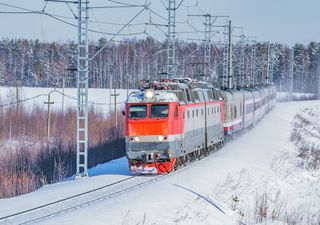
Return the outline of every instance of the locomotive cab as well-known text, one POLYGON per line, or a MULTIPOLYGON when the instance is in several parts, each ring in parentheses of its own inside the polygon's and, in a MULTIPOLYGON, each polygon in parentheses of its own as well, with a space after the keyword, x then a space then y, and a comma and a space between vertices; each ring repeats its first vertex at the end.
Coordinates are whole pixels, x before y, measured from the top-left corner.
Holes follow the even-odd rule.
POLYGON ((167 173, 172 171, 175 160, 174 152, 176 152, 178 146, 179 132, 179 102, 175 94, 171 93, 164 95, 160 92, 149 89, 142 92, 134 93, 128 97, 125 109, 126 125, 125 129, 126 143, 126 150, 130 171, 135 174, 152 174, 167 173))

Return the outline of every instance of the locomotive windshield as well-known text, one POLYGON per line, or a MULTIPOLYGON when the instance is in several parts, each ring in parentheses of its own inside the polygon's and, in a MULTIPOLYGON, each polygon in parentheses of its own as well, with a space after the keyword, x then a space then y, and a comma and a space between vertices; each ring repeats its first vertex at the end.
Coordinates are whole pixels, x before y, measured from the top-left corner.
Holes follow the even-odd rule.
POLYGON ((145 105, 131 105, 129 111, 129 118, 145 118, 147 114, 147 106, 145 105))
POLYGON ((164 104, 160 104, 156 105, 152 105, 151 108, 151 118, 164 118, 168 117, 168 105, 164 104))

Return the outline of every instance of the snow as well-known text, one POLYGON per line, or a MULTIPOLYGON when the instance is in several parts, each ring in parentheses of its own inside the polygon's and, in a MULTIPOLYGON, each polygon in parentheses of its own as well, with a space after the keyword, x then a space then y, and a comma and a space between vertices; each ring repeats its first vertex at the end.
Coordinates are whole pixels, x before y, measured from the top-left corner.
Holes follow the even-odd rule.
MULTIPOLYGON (((25 106, 28 110, 32 110, 33 107, 39 107, 47 111, 47 106, 44 102, 48 101, 48 95, 50 92, 50 101, 53 101, 54 103, 51 107, 52 110, 61 110, 62 108, 66 109, 71 107, 75 109, 77 102, 77 88, 65 88, 64 90, 60 88, 42 88, 18 87, 18 94, 19 102, 25 106)), ((114 93, 114 90, 106 89, 97 89, 89 88, 88 91, 88 97, 89 107, 94 107, 94 109, 106 113, 114 109, 114 97, 109 95, 114 93)), ((15 104, 17 100, 17 89, 14 87, 0 87, 0 105, 15 104)), ((127 89, 117 89, 116 93, 120 95, 117 98, 117 104, 118 108, 121 108, 125 101, 127 97, 127 89)), ((134 90, 128 90, 129 94, 134 90)))
MULTIPOLYGON (((292 96, 293 100, 312 100, 316 99, 316 94, 312 93, 292 93, 292 96)), ((280 101, 288 101, 289 97, 289 93, 287 92, 277 92, 277 100, 280 101)))
POLYGON ((105 185, 112 183, 131 176, 128 170, 127 160, 124 157, 105 164, 96 166, 95 168, 89 169, 89 176, 88 180, 84 179, 75 179, 77 180, 68 179, 67 181, 50 185, 47 185, 32 193, 19 196, 13 198, 3 199, 0 200, 0 208, 2 211, 0 217, 4 215, 8 215, 18 211, 22 211, 31 208, 45 204, 77 194, 105 185), (102 173, 105 176, 99 177, 102 173))
POLYGON ((299 134, 299 139, 297 142, 298 147, 301 148, 305 148, 312 149, 316 151, 320 149, 320 144, 319 140, 320 136, 320 123, 319 119, 320 111, 320 106, 316 106, 318 107, 307 108, 303 110, 295 120, 296 130, 298 136, 299 134))
POLYGON ((89 177, 94 176, 110 174, 111 175, 117 174, 118 175, 124 175, 129 176, 131 175, 128 169, 128 162, 126 158, 127 157, 122 157, 122 158, 114 160, 110 162, 103 164, 98 165, 95 167, 91 169, 89 169, 89 177))
MULTIPOLYGON (((295 146, 289 140, 292 127, 292 121, 295 114, 304 108, 319 105, 319 101, 294 102, 278 103, 275 109, 253 128, 233 141, 225 145, 221 150, 174 173, 164 176, 159 176, 158 180, 120 194, 59 215, 40 222, 37 224, 92 224, 125 225, 138 224, 171 225, 175 224, 194 225, 198 224, 235 225, 241 221, 245 224, 254 224, 253 214, 256 197, 267 193, 270 204, 268 210, 278 207, 308 215, 315 217, 319 216, 320 208, 320 171, 307 171, 300 166, 295 146), (232 210, 233 196, 238 196, 240 201, 237 205, 235 211, 232 210)), ((122 158, 96 167, 90 170, 91 177, 84 179, 79 179, 46 186, 33 193, 9 199, 0 200, 0 217, 15 212, 75 194, 117 181, 131 176, 128 170, 126 158, 122 158)), ((128 186, 128 184, 155 178, 152 176, 142 176, 131 180, 125 184, 117 186, 118 190, 128 186)), ((287 224, 279 221, 273 221, 268 218, 257 224, 287 224)), ((303 220, 296 224, 306 224, 303 220)))

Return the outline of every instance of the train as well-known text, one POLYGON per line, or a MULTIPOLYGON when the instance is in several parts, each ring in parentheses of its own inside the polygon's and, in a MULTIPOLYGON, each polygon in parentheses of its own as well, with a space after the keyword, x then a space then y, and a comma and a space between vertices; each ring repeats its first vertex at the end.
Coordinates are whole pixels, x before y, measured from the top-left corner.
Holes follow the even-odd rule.
POLYGON ((190 162, 207 156, 212 152, 221 148, 225 142, 231 140, 238 134, 252 127, 263 118, 265 114, 272 110, 276 103, 276 87, 270 84, 240 89, 218 89, 209 83, 188 78, 174 78, 158 81, 143 81, 138 91, 131 92, 125 104, 123 113, 125 117, 125 130, 126 154, 128 161, 129 169, 132 174, 167 174, 184 166, 190 162))

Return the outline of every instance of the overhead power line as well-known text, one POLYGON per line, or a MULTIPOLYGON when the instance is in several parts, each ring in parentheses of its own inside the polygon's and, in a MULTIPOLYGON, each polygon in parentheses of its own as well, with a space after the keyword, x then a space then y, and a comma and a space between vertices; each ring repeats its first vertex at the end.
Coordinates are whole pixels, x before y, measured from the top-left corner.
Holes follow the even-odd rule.
POLYGON ((76 4, 79 2, 77 1, 60 0, 43 0, 46 2, 50 2, 65 3, 71 3, 76 4))
MULTIPOLYGON (((107 0, 107 1, 118 4, 125 6, 129 6, 133 7, 138 6, 138 5, 126 3, 118 1, 112 0, 107 0)), ((140 5, 141 8, 143 5, 140 5)), ((145 4, 147 3, 146 1, 145 4)))
POLYGON ((181 0, 177 7, 175 8, 178 9, 180 7, 184 0, 181 0))
MULTIPOLYGON (((77 97, 74 97, 70 95, 64 93, 58 90, 54 89, 50 91, 45 93, 40 94, 27 98, 22 99, 15 101, 7 102, 9 103, 0 104, 0 107, 6 107, 14 105, 21 103, 25 103, 29 101, 34 100, 41 97, 46 97, 50 94, 55 93, 60 94, 60 95, 75 101, 77 100, 77 97)), ((108 106, 109 104, 110 103, 105 103, 90 101, 87 102, 92 105, 103 106, 108 106)), ((125 103, 124 101, 120 101, 122 102, 117 102, 117 105, 121 105, 125 103)))
MULTIPOLYGON (((149 3, 142 9, 130 20, 116 33, 111 38, 105 45, 100 48, 98 52, 97 52, 89 59, 90 61, 94 59, 103 49, 110 45, 110 42, 119 34, 134 20, 147 8, 148 8, 148 5, 149 7, 151 3, 149 3)), ((128 35, 132 35, 134 34, 130 34, 128 35)), ((145 31, 144 32, 145 34, 145 31)))
POLYGON ((108 9, 123 8, 131 8, 138 7, 140 8, 144 6, 142 5, 133 5, 131 6, 92 6, 88 8, 91 9, 108 9))
MULTIPOLYGON (((25 11, 26 12, 12 12, 15 14, 38 14, 47 16, 53 19, 70 26, 77 28, 77 25, 65 20, 64 19, 71 19, 75 19, 75 18, 63 16, 52 14, 46 12, 41 10, 41 11, 32 10, 27 8, 20 7, 0 2, 0 5, 2 5, 13 8, 25 11), (65 18, 63 19, 62 19, 60 18, 65 18)), ((133 33, 121 33, 125 27, 127 27, 128 24, 124 24, 123 27, 120 32, 114 33, 106 32, 102 32, 97 30, 91 29, 89 29, 87 30, 93 33, 106 35, 113 36, 125 36, 140 35, 145 33, 144 31, 133 33)), ((95 21, 90 21, 88 22, 95 23, 103 23, 105 22, 95 21)), ((0 13, 5 14, 9 14, 9 12, 0 12, 0 13)), ((64 3, 64 1, 57 1, 60 2, 64 3)), ((143 11, 145 8, 142 10, 143 11)), ((120 23, 119 26, 121 25, 120 23)), ((143 24, 138 24, 141 25, 143 24)))

